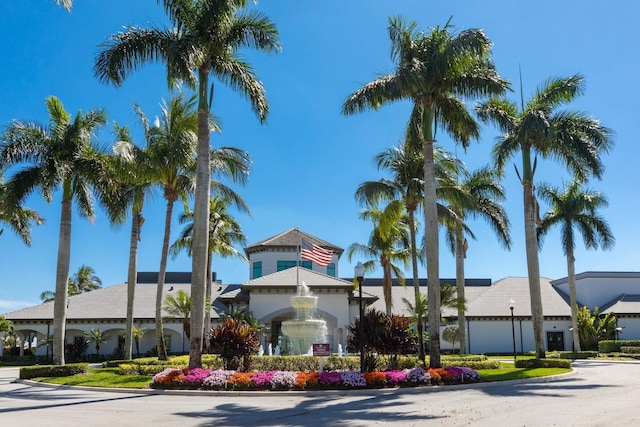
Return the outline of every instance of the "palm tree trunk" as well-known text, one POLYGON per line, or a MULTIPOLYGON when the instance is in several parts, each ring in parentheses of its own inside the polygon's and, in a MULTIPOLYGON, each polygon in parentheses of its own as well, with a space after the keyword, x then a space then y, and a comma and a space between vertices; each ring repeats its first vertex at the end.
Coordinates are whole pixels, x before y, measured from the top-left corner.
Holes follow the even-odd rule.
POLYGON ((162 311, 162 305, 163 289, 165 281, 166 270, 171 226, 171 222, 173 207, 173 200, 167 199, 167 207, 166 209, 164 233, 157 287, 156 298, 155 316, 156 328, 156 338, 158 357, 159 360, 167 360, 168 357, 164 339, 162 311))
POLYGON ((545 358, 545 349, 543 335, 543 324, 544 320, 541 295, 538 253, 538 244, 536 232, 536 212, 532 181, 525 178, 523 183, 524 199, 524 215, 526 251, 532 318, 533 328, 536 350, 536 358, 545 358))
POLYGON ((464 302, 465 302, 465 279, 464 260, 465 256, 464 239, 462 232, 461 227, 457 226, 456 233, 455 249, 456 265, 457 308, 458 314, 458 328, 460 340, 460 354, 466 354, 466 322, 464 302))
POLYGON ((435 170, 434 161, 434 143, 432 131, 433 119, 433 110, 425 105, 422 125, 423 129, 424 181, 424 198, 425 236, 428 285, 428 309, 430 360, 430 368, 441 368, 440 351, 440 301, 439 256, 438 225, 435 170))
POLYGON ((208 303, 205 308, 205 314, 203 334, 203 348, 209 348, 208 344, 207 335, 211 327, 211 312, 212 292, 212 255, 210 250, 207 257, 207 268, 206 291, 205 302, 209 302, 208 303))
POLYGON ((138 240, 140 235, 139 230, 140 225, 139 223, 140 213, 134 209, 132 212, 132 218, 130 238, 130 247, 128 268, 127 281, 127 313, 126 324, 125 347, 125 352, 124 356, 125 360, 132 360, 133 325, 133 312, 135 292, 137 277, 137 258, 138 240))
POLYGON ((61 217, 59 235, 59 241, 57 258, 56 281, 56 287, 54 303, 54 317, 53 322, 54 328, 53 335, 53 363, 56 365, 65 365, 65 342, 68 290, 68 279, 70 260, 70 243, 71 231, 72 203, 71 197, 66 196, 67 189, 65 187, 61 210, 61 217))
MULTIPOLYGON (((409 218, 411 247, 412 269, 415 300, 417 302, 419 297, 420 291, 418 269, 416 238, 415 215, 415 209, 407 209, 409 218)), ((423 321, 421 313, 417 313, 416 320, 418 328, 418 340, 419 344, 418 355, 422 365, 425 361, 424 344, 424 339, 422 331, 422 325, 423 321)))
POLYGON ((206 287, 206 277, 208 248, 210 181, 210 139, 208 93, 208 74, 209 70, 208 66, 199 70, 198 138, 197 149, 197 165, 192 246, 191 306, 191 330, 189 364, 190 369, 201 367, 204 315, 204 298, 206 287))
POLYGON ((387 316, 392 316, 392 288, 391 267, 387 260, 381 261, 383 268, 383 293, 385 301, 385 308, 387 316))
POLYGON ((572 351, 579 352, 581 351, 578 323, 578 311, 576 291, 575 266, 575 259, 573 253, 573 251, 570 246, 567 255, 568 280, 569 286, 572 325, 572 336, 573 342, 572 351))

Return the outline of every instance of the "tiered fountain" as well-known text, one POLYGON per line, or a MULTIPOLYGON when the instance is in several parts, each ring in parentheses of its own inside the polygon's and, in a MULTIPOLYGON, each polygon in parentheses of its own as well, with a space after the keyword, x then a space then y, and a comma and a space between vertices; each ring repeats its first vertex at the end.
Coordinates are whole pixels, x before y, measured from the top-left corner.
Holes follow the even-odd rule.
POLYGON ((296 311, 296 319, 282 322, 282 331, 290 340, 292 344, 292 354, 310 354, 311 348, 313 343, 326 343, 326 321, 312 318, 312 312, 316 308, 318 297, 313 295, 308 286, 304 282, 298 286, 296 295, 290 298, 291 305, 296 311))

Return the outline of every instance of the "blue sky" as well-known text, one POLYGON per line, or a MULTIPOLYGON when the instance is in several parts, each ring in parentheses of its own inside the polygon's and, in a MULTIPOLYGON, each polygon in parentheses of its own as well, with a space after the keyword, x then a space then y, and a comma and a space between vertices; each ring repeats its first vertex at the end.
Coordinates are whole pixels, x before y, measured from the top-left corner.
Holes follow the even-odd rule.
MULTIPOLYGON (((360 209, 352 195, 361 182, 382 178, 373 161, 374 155, 400 142, 410 109, 408 102, 345 118, 339 112, 347 95, 373 79, 394 69, 389 54, 388 17, 398 15, 417 22, 422 29, 445 24, 450 17, 457 29, 482 28, 494 43, 494 57, 499 73, 518 87, 521 67, 525 100, 548 77, 583 74, 587 90, 570 108, 587 112, 615 131, 616 146, 604 159, 608 172, 588 186, 607 195, 610 205, 603 211, 617 238, 613 251, 586 251, 580 241, 576 253, 576 271, 638 271, 640 231, 637 222, 639 169, 632 164, 638 159, 637 127, 640 63, 640 26, 636 25, 640 6, 632 1, 608 3, 582 0, 521 2, 491 0, 483 1, 368 0, 335 1, 263 0, 255 7, 269 16, 279 29, 283 50, 275 56, 245 50, 244 57, 253 64, 266 89, 271 111, 266 125, 262 127, 243 97, 217 84, 212 112, 219 117, 223 132, 211 136, 212 146, 234 146, 247 150, 253 158, 253 172, 247 187, 236 188, 250 206, 251 216, 235 213, 251 244, 295 226, 345 249, 353 242, 367 242, 371 225, 358 219, 360 209)), ((130 126, 137 142, 141 144, 141 129, 131 106, 136 101, 150 118, 159 114, 159 103, 169 95, 162 65, 146 65, 118 88, 100 83, 93 77, 93 63, 100 43, 126 25, 166 25, 163 9, 151 0, 97 2, 76 0, 71 14, 56 6, 52 0, 4 0, 0 5, 0 64, 0 127, 16 119, 46 123, 45 97, 57 95, 70 113, 104 107, 111 121, 130 126)), ((32 231, 33 246, 27 247, 7 229, 0 238, 0 313, 38 303, 41 291, 54 289, 60 205, 59 194, 48 206, 36 193, 25 203, 48 220, 32 231)), ((508 199, 504 206, 511 220, 513 245, 510 253, 500 248, 487 225, 481 222, 471 225, 479 240, 471 242, 466 263, 466 276, 493 279, 526 275, 521 187, 511 165, 503 181, 508 199)), ((93 224, 74 215, 70 275, 83 264, 92 266, 106 287, 126 280, 129 226, 114 230, 100 211, 93 224)), ((139 249, 138 271, 158 271, 165 205, 159 192, 145 210, 146 221, 139 249)), ((489 162, 489 153, 498 133, 486 126, 480 139, 465 152, 440 131, 439 143, 459 156, 471 170, 489 162)), ((547 236, 539 258, 542 276, 557 278, 566 276, 566 263, 557 231, 547 236)), ((214 269, 223 283, 241 283, 249 278, 249 266, 243 261, 214 259, 214 269)), ((559 186, 569 178, 561 164, 546 160, 539 165, 537 179, 559 186)), ((455 277, 454 259, 443 246, 440 258, 441 277, 455 277)), ((190 271, 191 260, 183 255, 169 261, 168 271, 190 271)), ((358 260, 343 256, 338 265, 340 277, 350 276, 358 260)), ((114 141, 110 124, 99 135, 103 144, 114 141)), ((181 228, 174 220, 172 241, 181 228)))

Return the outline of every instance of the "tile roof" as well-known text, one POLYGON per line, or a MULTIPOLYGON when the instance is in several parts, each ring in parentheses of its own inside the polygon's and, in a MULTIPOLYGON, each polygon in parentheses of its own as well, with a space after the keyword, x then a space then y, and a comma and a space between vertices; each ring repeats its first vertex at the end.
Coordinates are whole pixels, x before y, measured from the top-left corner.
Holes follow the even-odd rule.
POLYGON ((609 303, 600 308, 600 314, 613 313, 617 315, 628 314, 636 314, 640 313, 640 295, 634 294, 623 294, 618 297, 609 303))
POLYGON ((250 253, 266 251, 270 248, 277 247, 286 247, 295 248, 300 245, 300 240, 303 236, 308 241, 318 246, 331 250, 339 256, 344 252, 344 249, 296 228, 292 228, 283 232, 248 246, 244 248, 246 254, 248 258, 250 253))
POLYGON ((302 267, 292 267, 287 269, 245 282, 242 286, 243 289, 276 287, 284 288, 297 286, 297 279, 300 283, 304 283, 311 288, 341 288, 350 289, 354 287, 351 281, 340 279, 315 271, 302 267))
MULTIPOLYGON (((105 287, 89 292, 69 297, 67 313, 67 320, 80 320, 93 319, 116 320, 126 319, 127 283, 122 283, 116 285, 105 287)), ((136 286, 134 304, 134 319, 155 319, 156 284, 138 283, 136 286)), ((52 301, 4 314, 5 318, 12 320, 45 320, 53 318, 53 312, 54 302, 52 301)), ((173 283, 164 285, 163 299, 169 293, 174 293, 181 289, 190 294, 190 283, 173 283)), ((218 314, 213 309, 211 313, 212 318, 217 318, 218 314)), ((218 297, 214 286, 212 298, 218 297)))

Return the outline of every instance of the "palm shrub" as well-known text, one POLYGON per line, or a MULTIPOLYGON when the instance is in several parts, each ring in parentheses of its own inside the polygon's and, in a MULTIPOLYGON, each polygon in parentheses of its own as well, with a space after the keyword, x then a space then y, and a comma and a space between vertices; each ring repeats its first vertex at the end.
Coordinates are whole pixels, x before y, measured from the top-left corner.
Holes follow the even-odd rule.
POLYGON ((224 362, 224 368, 228 370, 240 370, 249 371, 251 362, 251 356, 258 351, 260 343, 257 329, 244 321, 231 318, 226 318, 223 322, 223 324, 211 329, 209 336, 210 345, 214 353, 220 354, 224 362))
POLYGON ((599 308, 596 306, 592 312, 588 307, 584 306, 577 311, 578 319, 578 324, 580 340, 580 348, 583 350, 598 350, 598 345, 599 341, 615 338, 615 329, 617 325, 617 319, 613 313, 608 313, 604 315, 599 315, 599 308))

